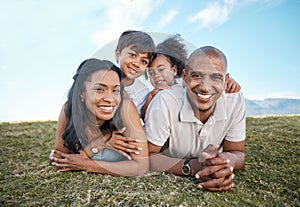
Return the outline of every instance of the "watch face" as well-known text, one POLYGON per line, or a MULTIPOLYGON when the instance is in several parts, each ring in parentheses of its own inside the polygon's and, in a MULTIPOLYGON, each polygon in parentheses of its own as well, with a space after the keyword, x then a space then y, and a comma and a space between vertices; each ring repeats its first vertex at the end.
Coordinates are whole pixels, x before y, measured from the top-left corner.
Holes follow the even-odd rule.
POLYGON ((185 175, 190 175, 190 167, 188 165, 184 165, 182 168, 182 173, 185 175))

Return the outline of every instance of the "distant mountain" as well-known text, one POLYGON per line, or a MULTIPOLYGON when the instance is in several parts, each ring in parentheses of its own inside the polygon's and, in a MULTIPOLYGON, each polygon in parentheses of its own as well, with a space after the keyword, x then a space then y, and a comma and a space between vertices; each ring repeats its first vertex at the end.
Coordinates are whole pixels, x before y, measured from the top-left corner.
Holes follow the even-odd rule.
POLYGON ((246 99, 247 115, 248 116, 264 115, 277 114, 300 114, 300 99, 294 99, 274 98, 266 98, 268 99, 260 100, 252 100, 246 99))

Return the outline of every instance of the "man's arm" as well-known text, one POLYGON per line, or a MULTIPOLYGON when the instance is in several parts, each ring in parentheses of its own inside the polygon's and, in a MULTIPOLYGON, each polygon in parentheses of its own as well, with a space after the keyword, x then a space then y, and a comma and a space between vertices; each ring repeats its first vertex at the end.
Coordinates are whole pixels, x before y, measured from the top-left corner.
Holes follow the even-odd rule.
POLYGON ((171 173, 177 175, 183 175, 181 171, 181 167, 183 166, 184 160, 182 159, 173 158, 166 156, 161 153, 162 146, 158 146, 148 142, 150 165, 150 169, 151 171, 162 172, 171 173))
MULTIPOLYGON (((182 159, 169 157, 165 155, 164 155, 160 152, 162 148, 161 146, 158 146, 148 142, 148 146, 150 155, 150 170, 160 172, 173 173, 171 174, 183 176, 185 175, 182 172, 182 168, 186 159, 182 159)), ((216 150, 212 151, 211 150, 212 146, 208 146, 203 152, 201 156, 201 158, 198 158, 190 159, 190 163, 191 171, 190 176, 195 176, 196 173, 206 166, 211 165, 211 161, 209 159, 215 158, 217 155, 216 150)), ((228 160, 221 158, 217 158, 215 159, 214 160, 214 164, 216 169, 219 170, 223 168, 228 164, 228 160)))

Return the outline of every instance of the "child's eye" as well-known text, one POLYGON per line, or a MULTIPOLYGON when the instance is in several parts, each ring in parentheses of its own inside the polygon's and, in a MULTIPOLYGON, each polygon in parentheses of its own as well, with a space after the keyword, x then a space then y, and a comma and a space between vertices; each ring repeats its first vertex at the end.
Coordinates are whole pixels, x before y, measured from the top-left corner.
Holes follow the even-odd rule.
POLYGON ((136 57, 136 54, 134 53, 129 53, 129 56, 132 57, 136 57))
POLYGON ((119 94, 120 93, 120 89, 114 89, 113 92, 115 94, 119 94))
POLYGON ((147 60, 142 60, 142 64, 144 65, 148 65, 149 61, 147 60))
POLYGON ((148 74, 150 76, 154 75, 154 74, 152 70, 150 71, 149 69, 148 74))

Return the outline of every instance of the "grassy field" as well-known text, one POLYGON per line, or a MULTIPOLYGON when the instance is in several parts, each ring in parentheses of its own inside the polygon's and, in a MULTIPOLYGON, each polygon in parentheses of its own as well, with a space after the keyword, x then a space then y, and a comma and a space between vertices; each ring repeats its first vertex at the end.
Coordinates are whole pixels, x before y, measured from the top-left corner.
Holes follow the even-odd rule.
POLYGON ((195 180, 191 178, 185 178, 163 173, 149 173, 143 176, 133 177, 118 177, 80 172, 56 173, 52 166, 48 166, 48 156, 54 142, 56 121, 38 122, 0 123, 0 206, 300 206, 300 178, 299 174, 300 166, 300 116, 270 116, 257 118, 247 117, 246 165, 244 169, 236 173, 235 186, 231 191, 216 193, 202 191, 195 188, 195 180))

